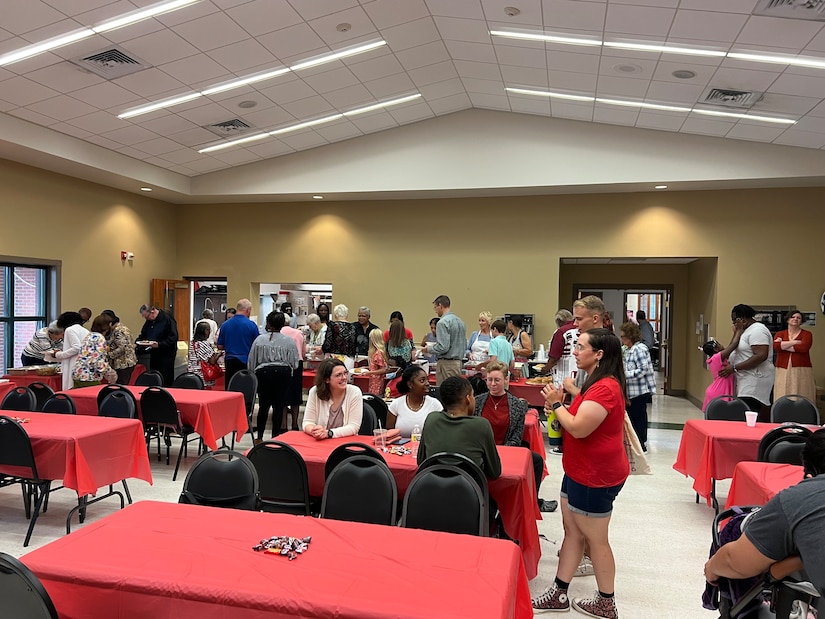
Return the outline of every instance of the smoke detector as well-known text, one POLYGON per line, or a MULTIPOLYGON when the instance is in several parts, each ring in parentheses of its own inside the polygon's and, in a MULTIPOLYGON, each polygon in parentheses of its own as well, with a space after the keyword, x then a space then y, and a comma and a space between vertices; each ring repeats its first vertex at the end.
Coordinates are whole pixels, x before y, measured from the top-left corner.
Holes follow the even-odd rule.
POLYGON ((517 7, 508 6, 503 9, 504 12, 506 16, 510 17, 514 17, 519 16, 521 12, 520 9, 516 8, 517 7))

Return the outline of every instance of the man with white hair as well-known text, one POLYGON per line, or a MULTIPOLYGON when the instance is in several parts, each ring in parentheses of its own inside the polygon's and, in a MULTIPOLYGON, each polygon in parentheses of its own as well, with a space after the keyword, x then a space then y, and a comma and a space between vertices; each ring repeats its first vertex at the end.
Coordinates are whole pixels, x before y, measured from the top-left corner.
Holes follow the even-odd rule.
POLYGON ((258 326, 250 320, 252 305, 249 299, 238 300, 235 316, 224 322, 221 327, 217 342, 217 348, 226 351, 225 364, 225 385, 228 386, 233 375, 241 370, 246 369, 248 361, 248 356, 253 343, 259 334, 258 326))
POLYGON ((370 321, 371 313, 369 307, 363 306, 358 309, 357 321, 352 324, 355 332, 356 344, 356 355, 368 355, 369 351, 369 335, 371 331, 380 328, 370 321))

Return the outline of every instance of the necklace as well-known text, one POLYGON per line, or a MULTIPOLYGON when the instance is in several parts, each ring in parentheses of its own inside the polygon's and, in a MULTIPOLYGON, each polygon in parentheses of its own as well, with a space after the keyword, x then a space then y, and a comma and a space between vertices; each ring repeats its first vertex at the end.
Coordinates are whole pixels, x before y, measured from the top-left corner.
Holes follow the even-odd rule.
POLYGON ((495 396, 490 395, 490 400, 492 401, 494 408, 496 411, 503 400, 506 399, 506 393, 501 396, 498 396, 498 397, 497 401, 495 396))
POLYGON ((421 402, 417 407, 413 407, 410 402, 410 398, 408 394, 406 397, 405 395, 406 404, 409 409, 411 412, 415 412, 420 411, 424 404, 424 402, 423 398, 421 402))

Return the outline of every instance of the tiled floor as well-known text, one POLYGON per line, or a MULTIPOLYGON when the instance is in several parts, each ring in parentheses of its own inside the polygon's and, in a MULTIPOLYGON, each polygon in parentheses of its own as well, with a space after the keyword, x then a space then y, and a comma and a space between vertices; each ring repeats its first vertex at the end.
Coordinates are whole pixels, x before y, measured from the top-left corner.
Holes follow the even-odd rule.
MULTIPOLYGON (((621 615, 625 619, 667 618, 682 619, 707 619, 714 614, 702 609, 700 597, 704 588, 702 567, 707 557, 713 513, 704 503, 696 504, 690 481, 672 469, 679 443, 680 430, 654 428, 650 432, 648 457, 653 471, 652 476, 634 476, 628 480, 616 503, 611 525, 611 541, 617 561, 616 596, 621 615)), ((27 528, 19 486, 0 489, 0 550, 18 557, 65 534, 65 516, 76 501, 74 493, 66 489, 51 495, 48 512, 40 516, 29 548, 23 549, 22 542, 27 528)), ((177 501, 186 472, 196 458, 190 457, 182 466, 176 483, 171 481, 173 467, 152 459, 154 486, 138 480, 129 481, 134 500, 177 501)), ((560 513, 545 514, 538 528, 544 536, 539 576, 530 583, 532 592, 537 595, 554 578, 557 561, 556 553, 563 534, 560 513)), ((701 417, 701 412, 684 399, 656 395, 650 411, 651 424, 683 424, 686 419, 701 417)), ((548 454, 547 459, 550 476, 543 482, 541 494, 546 499, 557 499, 561 473, 561 457, 548 454)), ((114 498, 90 507, 87 524, 117 510, 119 504, 114 498)), ((595 589, 595 579, 591 576, 575 579, 571 587, 571 596, 588 595, 595 589)), ((718 490, 720 501, 724 502, 729 483, 720 481, 718 490)), ((237 448, 244 451, 252 446, 250 436, 246 435, 237 448)), ((73 529, 83 527, 75 523, 73 529)))

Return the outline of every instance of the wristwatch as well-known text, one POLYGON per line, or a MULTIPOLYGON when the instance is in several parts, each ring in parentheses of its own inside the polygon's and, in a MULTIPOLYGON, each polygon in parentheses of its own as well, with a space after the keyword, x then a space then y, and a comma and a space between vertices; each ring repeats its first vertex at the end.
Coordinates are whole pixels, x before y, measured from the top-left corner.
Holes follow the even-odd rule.
POLYGON ((333 436, 333 432, 330 428, 330 430, 328 430, 327 435, 328 438, 332 438, 333 436))
POLYGON ((551 405, 551 409, 554 411, 563 406, 562 402, 556 402, 551 405))

